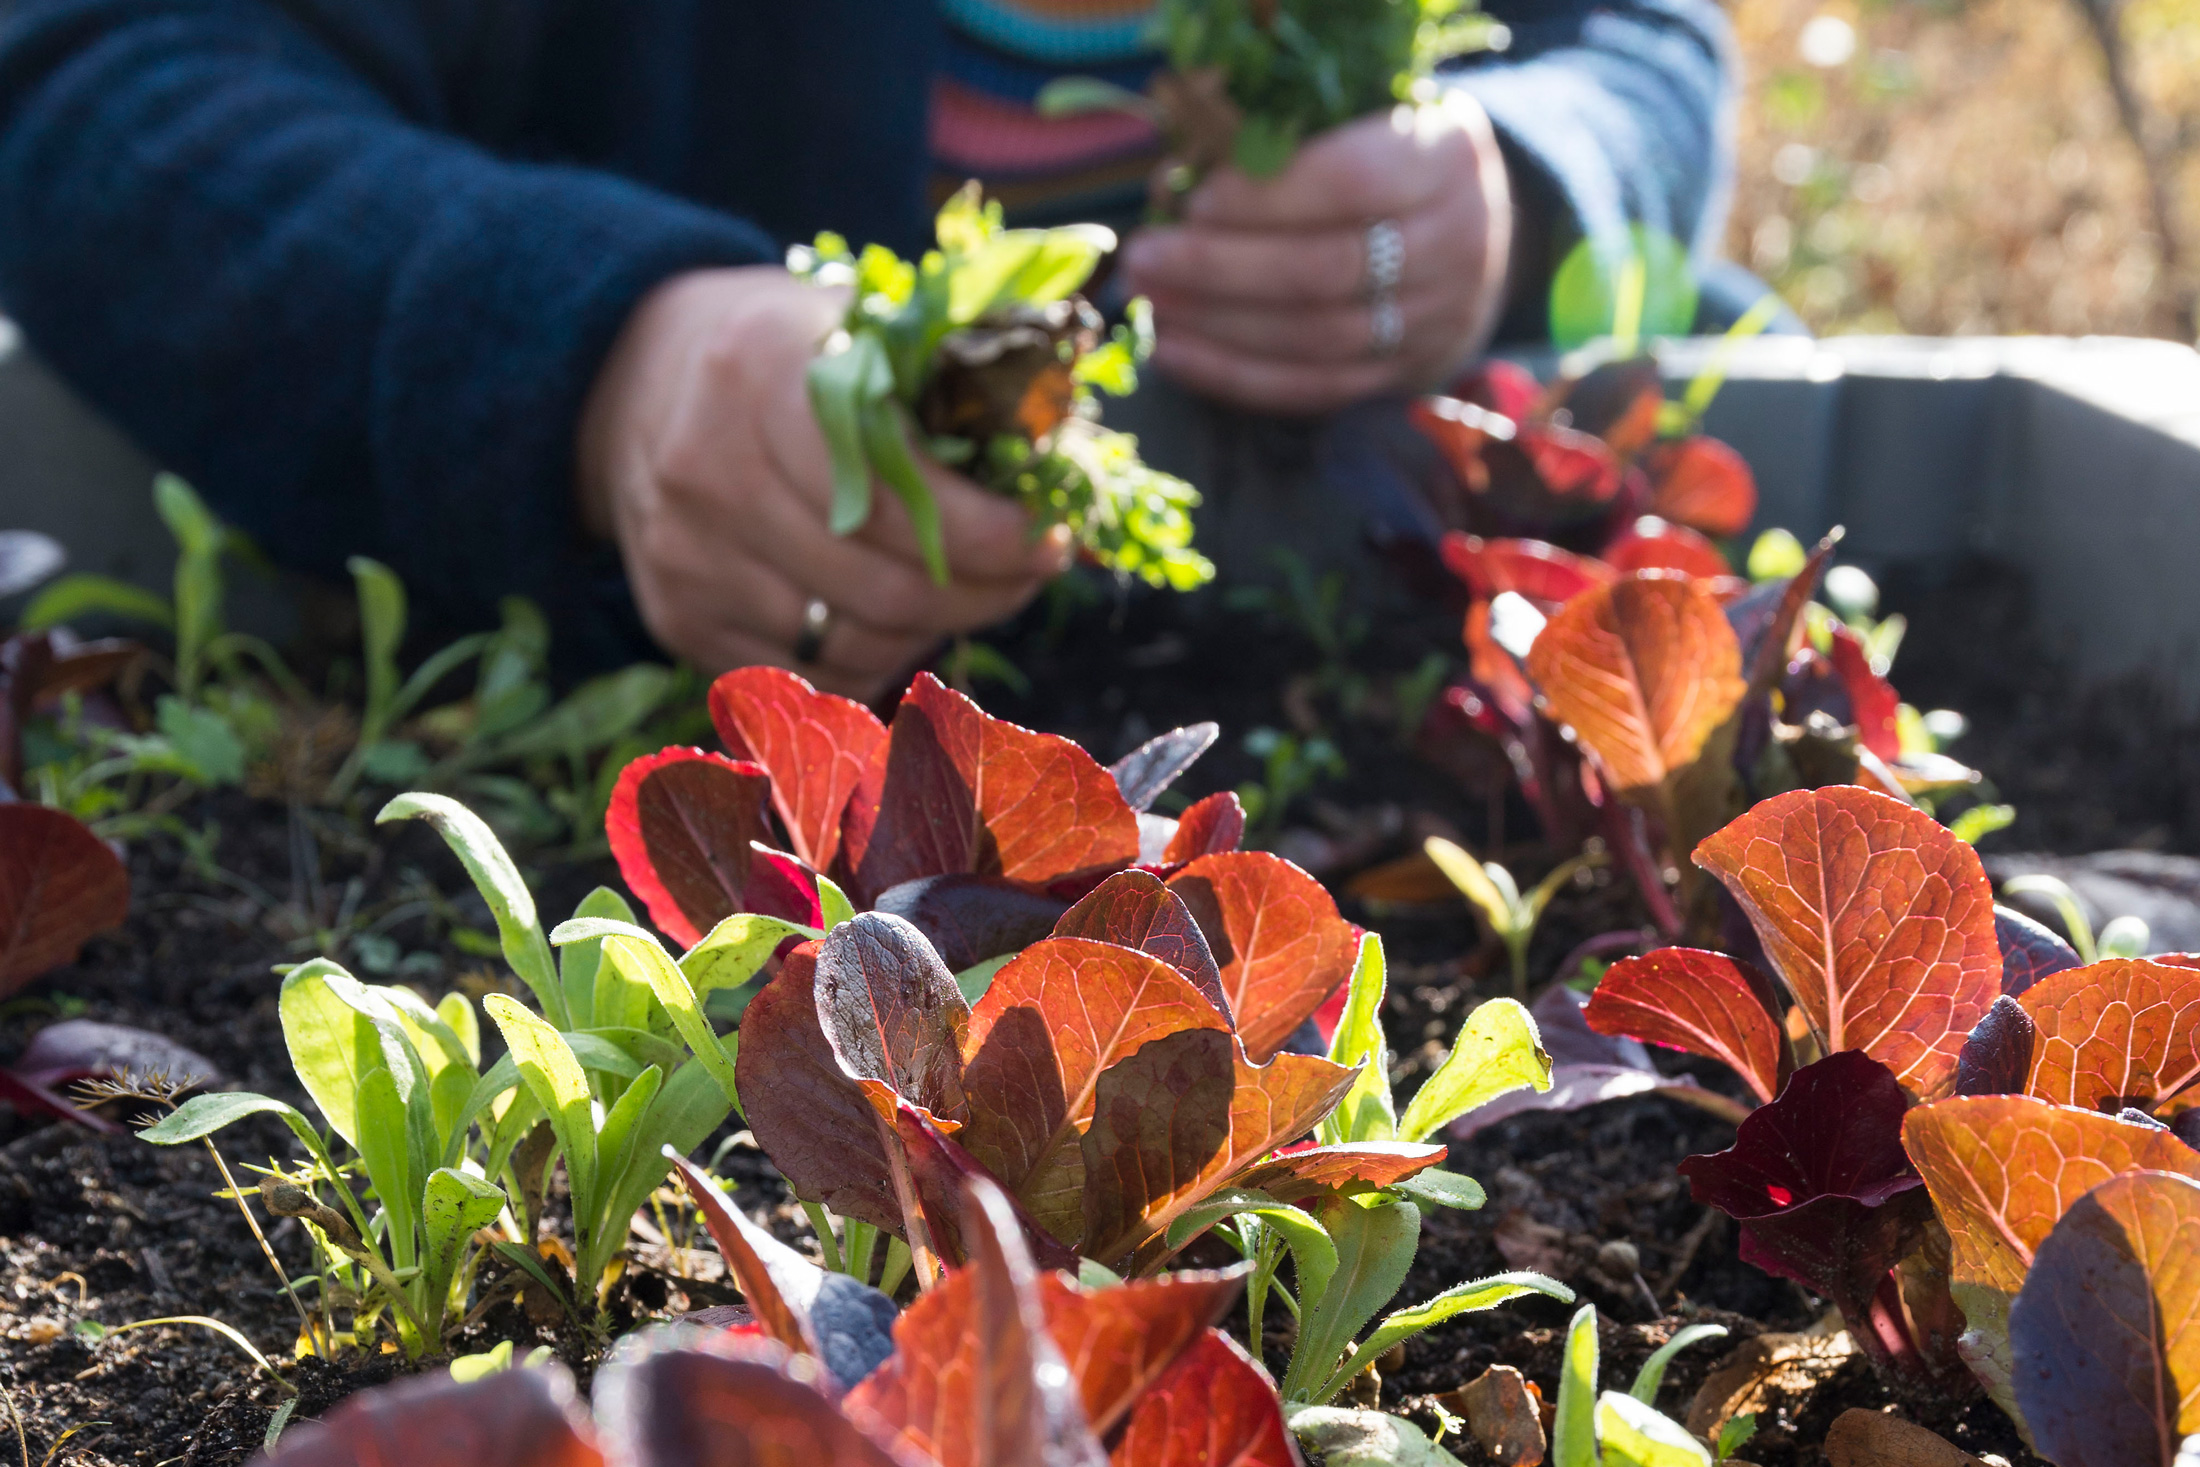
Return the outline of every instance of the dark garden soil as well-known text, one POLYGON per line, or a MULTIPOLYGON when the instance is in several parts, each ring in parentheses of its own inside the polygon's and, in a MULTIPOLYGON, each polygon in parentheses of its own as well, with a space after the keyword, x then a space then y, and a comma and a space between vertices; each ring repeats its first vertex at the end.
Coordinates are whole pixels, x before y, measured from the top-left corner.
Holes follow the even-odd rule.
MULTIPOLYGON (((202 1146, 170 1150, 0 1110, 0 1383, 29 1461, 205 1467, 242 1462, 260 1447, 274 1409, 295 1392, 301 1419, 408 1366, 390 1355, 288 1364, 299 1321, 202 1146), (277 1384, 230 1341, 199 1324, 154 1327, 100 1339, 88 1328, 177 1315, 215 1316, 283 1363, 277 1384)), ((1451 617, 1423 612, 1350 640, 1327 669, 1286 598, 1258 606, 1105 599, 1036 610, 997 643, 1033 680, 1026 692, 986 683, 975 690, 992 712, 1075 736, 1105 760, 1172 724, 1214 717, 1225 736, 1184 787, 1190 796, 1263 776, 1243 737, 1258 726, 1334 740, 1347 772, 1318 782, 1263 839, 1332 880, 1417 847, 1424 834, 1448 831, 1532 877, 1551 864, 1523 807, 1472 794, 1415 759, 1399 733, 1397 677, 1458 646, 1451 617)), ((0 1011, 0 1059, 59 1016, 149 1027, 211 1060, 226 1084, 306 1104, 291 1077, 276 1016, 274 964, 330 951, 328 933, 355 934, 333 953, 380 980, 483 993, 501 982, 465 933, 492 925, 452 859, 425 828, 372 829, 343 816, 227 795, 184 812, 191 829, 221 832, 203 861, 173 838, 133 848, 131 921, 0 1011)), ((1655 1096, 1506 1120, 1455 1146, 1452 1164, 1488 1187, 1486 1211, 1430 1215, 1405 1301, 1504 1268, 1543 1267, 1595 1302, 1604 1316, 1605 1384, 1624 1387, 1644 1356, 1688 1321, 1726 1324, 1730 1339, 1686 1352, 1671 1370, 1662 1404, 1680 1414, 1708 1372, 1743 1337, 1809 1330, 1823 1306, 1738 1260, 1732 1226, 1691 1201, 1674 1163, 1731 1144, 1732 1129, 1703 1110, 1655 1096)), ((2020 819, 1997 843, 2069 853, 2122 844, 2200 852, 2200 739, 2134 688, 2087 700, 2070 697, 2007 580, 1975 571, 1965 581, 1891 590, 1913 625, 1895 680, 1914 703, 1966 710, 1975 731, 1955 752, 1986 771, 2020 819)), ((1474 1003, 1509 988, 1501 964, 1460 907, 1372 912, 1348 902, 1348 914, 1383 931, 1394 959, 1388 1024, 1408 1089, 1474 1003)), ((1382 1401, 1435 1426, 1428 1400, 1503 1362, 1553 1393, 1566 1308, 1534 1298, 1432 1330, 1383 1372, 1382 1401)), ((2036 1464, 1992 1406, 1894 1400, 1858 1358, 1769 1406, 1746 1456, 1763 1467, 1815 1464, 1831 1420, 1849 1406, 1900 1409, 1974 1453, 2036 1464)), ((612 1301, 620 1325, 731 1301, 715 1257, 673 1210, 671 1238, 647 1238, 612 1301)), ((1582 937, 1641 924, 1625 886, 1598 872, 1562 894, 1538 936, 1530 967, 1541 982, 1582 937)), ((457 1349, 548 1344, 587 1382, 598 1345, 523 1298, 482 1310, 457 1349)), ((805 1230, 762 1155, 736 1143, 718 1161, 743 1205, 793 1240, 805 1230)), ((544 913, 560 916, 610 868, 539 857, 531 874, 544 913)), ((232 1169, 291 1153, 288 1133, 271 1121, 234 1127, 219 1139, 232 1169)), ((282 1223, 270 1243, 295 1276, 307 1260, 296 1222, 282 1223)), ((1289 1343, 1274 1309, 1267 1346, 1278 1371, 1289 1343)), ((14 1421, 0 1417, 0 1455, 14 1457, 14 1421)), ((119 1101, 118 1121, 147 1107, 119 1101)))

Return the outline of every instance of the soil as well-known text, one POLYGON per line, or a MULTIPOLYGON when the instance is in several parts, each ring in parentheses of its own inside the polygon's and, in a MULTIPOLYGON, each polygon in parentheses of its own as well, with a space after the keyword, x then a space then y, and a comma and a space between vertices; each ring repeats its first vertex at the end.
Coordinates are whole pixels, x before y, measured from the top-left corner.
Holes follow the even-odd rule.
MULTIPOLYGON (((258 1451, 276 1407, 295 1393, 299 1420, 408 1367, 391 1355, 288 1362, 299 1321, 202 1146, 170 1150, 0 1111, 0 1379, 30 1462, 226 1467, 258 1451), (87 1328, 179 1315, 214 1315, 283 1363, 278 1384, 218 1332, 172 1324, 97 1339, 87 1328)), ((1401 678, 1457 648, 1455 621, 1426 609, 1386 618, 1380 638, 1291 599, 1110 597, 1040 607, 995 642, 1032 680, 1026 690, 982 682, 975 691, 993 712, 1074 736, 1106 760, 1177 722, 1226 719, 1222 742, 1184 781, 1186 796, 1266 777, 1244 736, 1260 726, 1335 743, 1344 772, 1320 779, 1261 839, 1335 879, 1448 831, 1531 879, 1551 864, 1522 805, 1469 792, 1416 760, 1399 734, 1401 678)), ((466 950, 489 917, 433 834, 226 794, 183 810, 195 842, 157 836, 133 848, 131 921, 0 1010, 0 1057, 63 1014, 143 1026, 183 1043, 218 1066, 227 1085, 306 1103, 290 1075, 275 1010, 276 964, 326 951, 329 930, 356 934, 339 956, 436 993, 509 984, 466 950)), ((1511 1266, 1532 1249, 1602 1312, 1605 1385, 1624 1387, 1646 1354, 1690 1321, 1723 1323, 1730 1338, 1682 1354, 1660 1400, 1679 1414, 1712 1366, 1746 1336, 1810 1329, 1823 1305, 1738 1260, 1733 1227, 1691 1201, 1674 1163, 1731 1144, 1732 1128, 1701 1109, 1652 1095, 1566 1113, 1525 1113, 1456 1144, 1451 1164, 1489 1188, 1486 1211, 1432 1213, 1402 1303, 1511 1266)), ((2200 802, 2189 795, 2200 740, 2128 690, 2104 702, 2066 698, 2005 580, 1977 572, 1971 580, 1889 591, 1913 625, 1896 679, 1913 702, 1971 712, 1975 732, 1956 752, 1983 768, 2021 812, 2011 845, 2072 852, 2121 843, 2200 851, 2200 802)), ((1383 931, 1394 961, 1388 1022, 1408 1089, 1474 1002, 1510 988, 1501 960, 1460 908, 1368 910, 1347 902, 1348 914, 1383 931)), ((1382 1401, 1435 1427, 1430 1399, 1503 1362, 1553 1394, 1567 1308, 1535 1297, 1431 1330, 1383 1373, 1382 1401)), ((1991 1405, 1895 1399, 1860 1360, 1768 1409, 1745 1455, 1762 1467, 1812 1467, 1830 1421, 1849 1406, 1903 1411, 1974 1453, 2037 1465, 1991 1405)), ((622 1325, 732 1301, 714 1255, 678 1236, 641 1246, 613 1304, 622 1325)), ((1642 924, 1624 883, 1597 872, 1562 892, 1536 938, 1530 970, 1542 979, 1583 937, 1642 924)), ((510 1301, 484 1311, 455 1348, 548 1344, 587 1381, 599 1343, 510 1301)), ((806 1232, 768 1161, 737 1143, 717 1163, 744 1207, 793 1241, 806 1232)), ((540 858, 529 875, 545 912, 566 912, 609 868, 540 858)), ((266 1120, 221 1134, 231 1168, 291 1153, 288 1132, 266 1120)), ((294 1275, 306 1266, 305 1240, 286 1222, 269 1240, 294 1275)), ((1272 1309, 1267 1353, 1279 1371, 1289 1347, 1272 1309)))

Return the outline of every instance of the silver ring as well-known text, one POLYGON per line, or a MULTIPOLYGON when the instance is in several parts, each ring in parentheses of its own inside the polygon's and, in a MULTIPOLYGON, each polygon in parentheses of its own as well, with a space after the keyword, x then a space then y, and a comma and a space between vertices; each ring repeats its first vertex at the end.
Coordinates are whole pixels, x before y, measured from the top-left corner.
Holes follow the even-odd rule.
POLYGON ((1405 330, 1403 314, 1395 295, 1386 293, 1377 296, 1371 304, 1369 320, 1370 336, 1370 354, 1376 358, 1386 358, 1395 355, 1402 344, 1405 330))
POLYGON ((818 661, 832 618, 832 609, 822 598, 812 598, 805 605, 800 629, 791 650, 795 661, 808 665, 818 661))
POLYGON ((1397 290, 1402 281, 1405 262, 1405 240, 1402 227, 1396 220, 1383 219, 1369 226, 1365 238, 1366 266, 1366 292, 1372 298, 1378 298, 1397 290))

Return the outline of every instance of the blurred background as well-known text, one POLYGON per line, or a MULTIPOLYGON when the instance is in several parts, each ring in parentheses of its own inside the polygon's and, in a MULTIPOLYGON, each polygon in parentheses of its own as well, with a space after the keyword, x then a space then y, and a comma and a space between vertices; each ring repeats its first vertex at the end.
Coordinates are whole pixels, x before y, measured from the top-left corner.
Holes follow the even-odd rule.
POLYGON ((2142 335, 2193 341, 2200 288, 2200 0, 1736 0, 1731 8, 1745 65, 1737 189, 1727 250, 1776 286, 1817 333, 2142 335))

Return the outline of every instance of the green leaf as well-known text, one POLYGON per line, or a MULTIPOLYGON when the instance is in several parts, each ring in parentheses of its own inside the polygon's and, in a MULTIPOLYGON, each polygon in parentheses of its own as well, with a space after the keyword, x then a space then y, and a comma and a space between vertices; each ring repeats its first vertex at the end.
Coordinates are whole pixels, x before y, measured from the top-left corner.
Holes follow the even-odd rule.
POLYGON ((821 910, 820 926, 828 933, 842 923, 850 920, 856 915, 852 903, 840 887, 820 873, 816 878, 821 910))
POLYGON ((1565 1345, 1552 1431, 1552 1467, 1599 1467, 1595 1410, 1599 1364, 1596 1309, 1593 1304, 1584 1304, 1571 1321, 1565 1345))
POLYGON ((366 681, 364 713, 359 738, 369 742, 380 738, 390 725, 400 684, 397 655, 404 638, 407 619, 406 593, 401 581, 387 566, 363 556, 352 556, 347 563, 355 583, 361 622, 362 647, 366 681))
POLYGON ((1486 1203, 1486 1192, 1472 1177, 1432 1167, 1387 1188, 1424 1207, 1439 1206, 1462 1210, 1477 1210, 1486 1203))
POLYGON ((1119 111, 1150 118, 1156 115, 1155 103, 1142 94, 1095 77, 1073 75, 1055 78, 1044 85, 1034 98, 1033 107, 1042 117, 1057 118, 1100 112, 1119 111))
POLYGON ((1298 146, 1298 129, 1295 123, 1258 113, 1248 116, 1241 122, 1234 141, 1233 160, 1240 170, 1255 179, 1265 179, 1280 173, 1290 161, 1298 146))
POLYGON ((72 573, 51 583, 29 602, 18 619, 19 630, 36 631, 90 616, 107 615, 147 622, 170 630, 175 626, 175 615, 168 602, 136 585, 109 576, 91 573, 72 573))
POLYGON ((250 1092, 224 1092, 198 1095, 188 1099, 162 1120, 137 1132, 139 1139, 158 1145, 175 1145, 197 1140, 221 1130, 239 1120, 257 1114, 274 1114, 281 1118, 317 1158, 326 1156, 323 1143, 307 1117, 287 1103, 250 1092))
POLYGON ((1751 581, 1785 580, 1802 573, 1808 562, 1808 553, 1797 538, 1789 531, 1777 527, 1761 532, 1751 547, 1745 566, 1751 581))
POLYGON ((469 1062, 478 1069, 481 1055, 479 1021, 471 1002, 463 993, 453 991, 446 994, 436 1006, 435 1012, 459 1040, 469 1062))
POLYGON ((497 1253, 519 1268, 537 1283, 571 1316, 574 1312, 565 1287, 545 1266, 540 1255, 523 1245, 506 1240, 498 1240, 491 1245, 497 1253))
POLYGON ((234 728, 214 710, 187 702, 184 698, 168 693, 156 701, 156 727, 183 768, 178 771, 197 784, 211 788, 241 783, 245 774, 246 751, 234 728))
POLYGON ((1323 1206, 1317 1216, 1336 1249, 1337 1268, 1317 1295, 1302 1294, 1301 1333, 1281 1392, 1286 1400, 1322 1403, 1335 1391, 1325 1386, 1361 1328, 1397 1293, 1410 1266, 1420 1233, 1420 1211, 1412 1204, 1375 1195, 1372 1207, 1355 1198, 1338 1198, 1323 1206))
POLYGON ((1538 1293, 1569 1303, 1576 1297, 1571 1289, 1543 1275, 1530 1272, 1514 1272, 1460 1284, 1416 1306, 1391 1312, 1325 1385, 1323 1396, 1331 1395, 1393 1347, 1460 1314, 1485 1310, 1530 1293, 1538 1293))
POLYGON ((863 437, 862 413, 873 382, 882 377, 890 391, 891 375, 881 341, 872 331, 858 331, 843 350, 822 352, 809 363, 806 380, 813 413, 827 445, 833 484, 830 526, 833 535, 846 536, 867 522, 872 508, 872 473, 863 437))
POLYGON ((455 1272, 474 1233, 495 1221, 507 1202, 503 1190, 485 1180, 451 1168, 439 1168, 428 1176, 424 1190, 422 1215, 427 1247, 423 1265, 427 1277, 429 1310, 434 1311, 455 1272))
POLYGON ((985 959, 954 975, 958 987, 967 1002, 974 1006, 984 997, 1000 970, 1017 957, 1019 953, 1011 952, 985 959))
POLYGON ((1648 1358, 1640 1369, 1630 1392, 1635 1399, 1647 1405, 1654 1405, 1667 1368, 1680 1351, 1697 1342, 1725 1338, 1729 1331, 1722 1325, 1699 1323, 1683 1328, 1648 1358))
POLYGON ((683 1042, 647 1031, 629 1028, 599 1026, 585 1030, 569 1031, 568 1036, 586 1068, 605 1069, 604 1065, 591 1063, 591 1056, 607 1052, 593 1049, 593 1041, 600 1041, 624 1055, 637 1066, 655 1065, 669 1072, 687 1060, 689 1052, 683 1042))
POLYGON ((291 971, 283 980, 278 999, 278 1010, 294 1072, 333 1131, 356 1149, 359 1135, 358 1090, 370 1073, 388 1068, 381 1036, 372 1022, 332 992, 327 979, 343 971, 325 960, 314 960, 291 971))
POLYGON ((823 931, 759 914, 742 912, 723 919, 677 962, 699 999, 716 990, 737 988, 749 982, 761 971, 779 945, 789 937, 812 939, 824 937, 823 931))
POLYGON ((1394 1140, 1396 1133, 1396 1115, 1388 1075, 1390 1058, 1379 1018, 1386 990, 1386 962, 1381 937, 1371 931, 1362 937, 1344 1008, 1330 1045, 1329 1058, 1335 1064, 1360 1067, 1360 1073, 1335 1109, 1320 1123, 1323 1144, 1394 1140))
POLYGON ((1627 246, 1615 249, 1612 241, 1584 239, 1569 252, 1553 277, 1550 296, 1550 336, 1563 352, 1620 332, 1623 286, 1630 274, 1639 278, 1639 301, 1632 334, 1637 337, 1675 337, 1690 334, 1696 317, 1697 288, 1686 249, 1668 233, 1636 223, 1627 246))
POLYGON ((1516 893, 1510 894, 1500 888, 1493 879, 1493 868, 1487 867, 1462 847, 1441 837, 1430 837, 1423 843, 1426 854, 1469 902, 1479 909, 1495 934, 1502 937, 1512 934, 1517 926, 1516 893))
POLYGON ((395 1077, 388 1068, 366 1073, 357 1090, 358 1151, 373 1189, 388 1219, 387 1245, 392 1265, 398 1269, 412 1266, 418 1259, 417 1219, 421 1176, 414 1170, 407 1102, 400 1096, 395 1077))
POLYGON ((728 1101, 738 1108, 733 1056, 712 1029, 702 1009, 701 1000, 689 978, 652 935, 635 927, 613 930, 619 924, 562 924, 559 932, 600 936, 605 960, 631 981, 646 983, 669 1015, 679 1034, 719 1084, 728 1101))
POLYGON ((583 757, 641 726, 675 688, 678 676, 669 668, 644 662, 586 681, 539 719, 501 740, 496 753, 504 759, 524 759, 543 756, 583 757))
POLYGON ((1450 1054, 1414 1096, 1399 1124, 1399 1139, 1418 1143, 1462 1115, 1499 1096, 1527 1086, 1540 1092, 1550 1089, 1552 1061, 1542 1048, 1535 1021, 1527 1009, 1512 999, 1492 999, 1470 1013, 1450 1054))
POLYGON ((221 634, 224 590, 220 559, 228 536, 225 528, 183 479, 164 473, 155 478, 155 506, 177 543, 179 554, 174 576, 177 688, 186 701, 196 696, 208 647, 221 634))
POLYGON ((880 477, 903 503, 929 574, 936 584, 947 585, 950 577, 945 554, 942 526, 936 502, 911 449, 906 420, 899 402, 889 397, 864 405, 861 423, 867 455, 880 477))
POLYGON ((643 1113, 630 1144, 624 1147, 629 1160, 607 1185, 604 1234, 607 1245, 624 1236, 623 1222, 642 1206, 670 1169, 663 1158, 668 1148, 681 1156, 694 1151, 725 1121, 732 1108, 715 1080, 699 1061, 689 1060, 671 1074, 643 1113))
MULTIPOLYGON (((561 988, 565 995, 571 1028, 598 1027, 595 999, 601 965, 600 941, 592 938, 559 944, 556 937, 568 924, 562 924, 552 935, 552 946, 560 948, 557 956, 561 988)), ((576 906, 576 919, 603 919, 631 926, 636 923, 635 913, 622 895, 606 887, 596 887, 576 906)))
POLYGON ((1452 1467, 1459 1459, 1433 1442, 1414 1424, 1379 1411, 1341 1407, 1285 1404, 1285 1419, 1300 1444, 1319 1454, 1326 1467, 1452 1467))
POLYGON ((1596 1426, 1607 1467, 1712 1467, 1713 1457, 1685 1428, 1630 1395, 1608 1390, 1599 1399, 1596 1409, 1596 1426))
POLYGON ((1979 840, 2013 824, 2017 814, 2015 806, 2006 804, 1978 804, 1964 811, 1949 822, 1949 828, 1956 837, 1968 844, 1976 845, 1979 840))
POLYGON ((427 819, 459 858, 496 919, 505 960, 532 991, 544 1014, 559 1027, 571 1027, 570 1017, 537 916, 534 900, 500 841, 480 818, 448 797, 418 792, 399 795, 384 806, 375 823, 411 818, 427 819))
POLYGON ((1730 1418, 1721 1429, 1716 1444, 1716 1457, 1719 1462, 1725 1462, 1736 1453, 1755 1435, 1757 1428, 1757 1417, 1755 1412, 1739 1414, 1730 1418))
POLYGON ((503 1034, 522 1079, 547 1114, 564 1153, 577 1217, 593 1218, 599 1200, 596 1190, 597 1141, 589 1085, 581 1064, 563 1035, 507 995, 490 993, 482 1003, 503 1034))
MULTIPOLYGON (((624 1175, 634 1156, 640 1122, 662 1088, 666 1072, 653 1064, 644 1070, 631 1082, 606 1114, 598 1140, 600 1167, 604 1176, 615 1181, 624 1175)), ((599 1235, 615 1227, 622 1219, 608 1214, 597 1218, 599 1235)), ((614 1188, 606 1187, 606 1205, 614 1200, 608 1195, 614 1188)))

